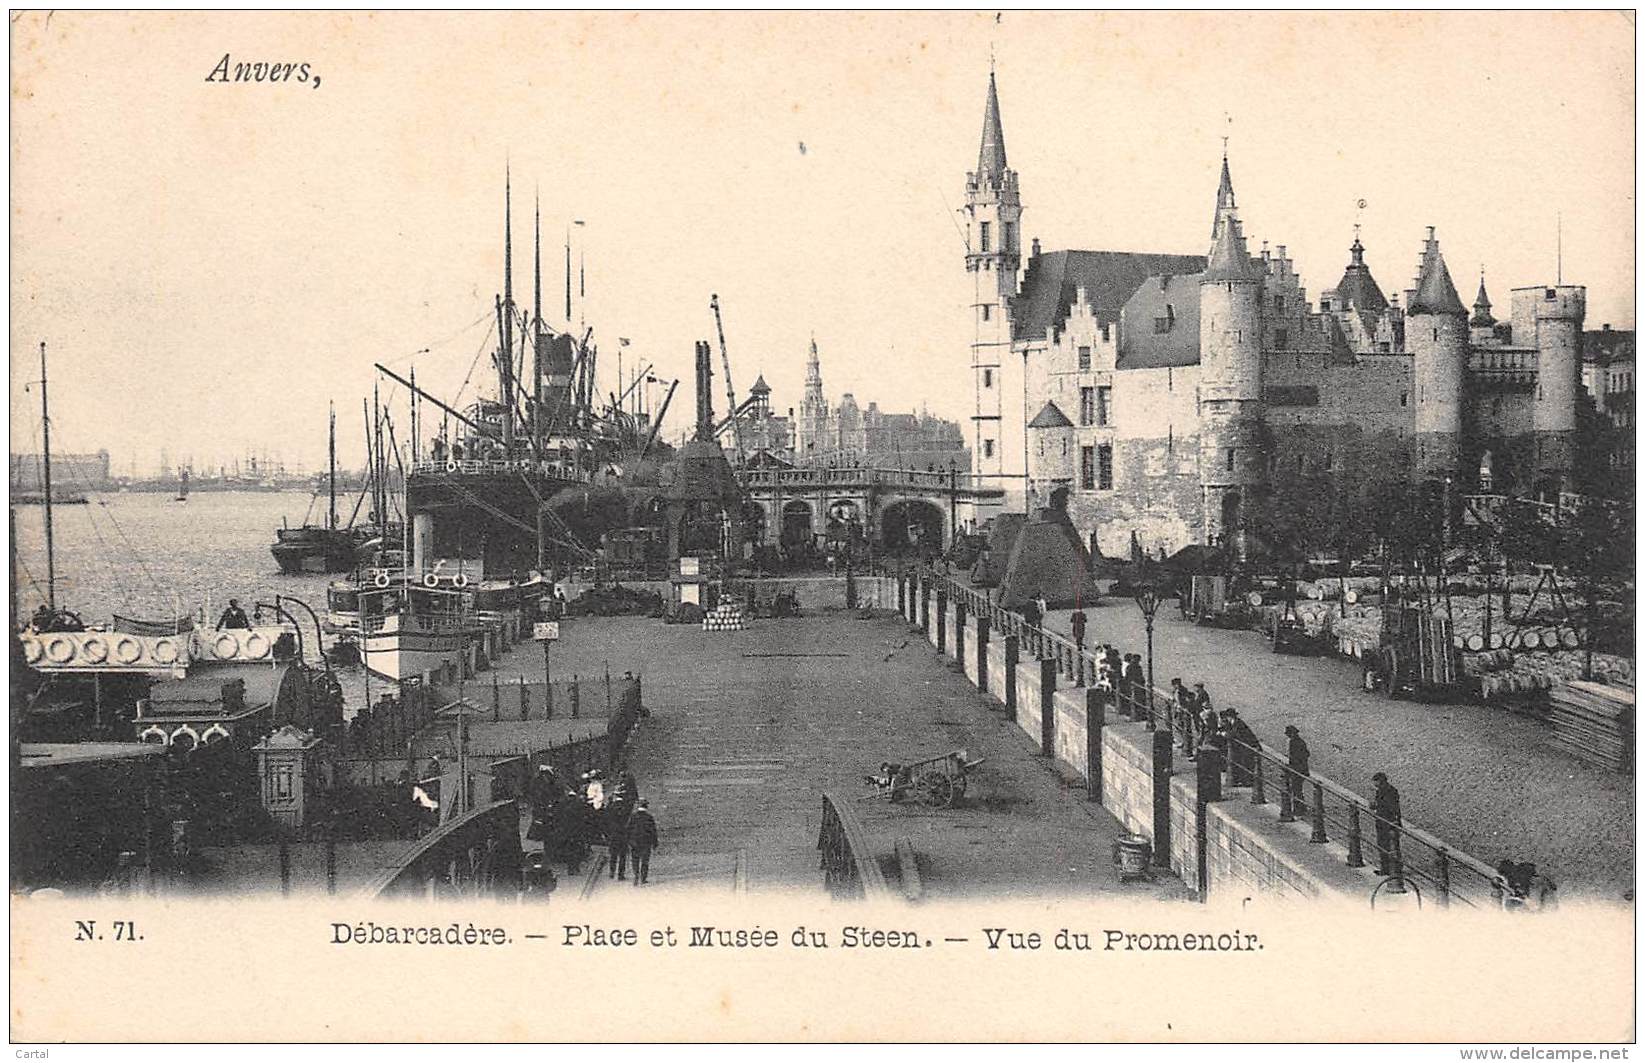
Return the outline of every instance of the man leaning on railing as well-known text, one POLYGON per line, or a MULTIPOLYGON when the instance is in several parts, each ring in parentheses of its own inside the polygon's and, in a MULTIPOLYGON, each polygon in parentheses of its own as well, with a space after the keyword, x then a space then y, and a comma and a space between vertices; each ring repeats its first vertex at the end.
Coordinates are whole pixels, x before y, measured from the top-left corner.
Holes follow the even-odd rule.
POLYGON ((1371 804, 1371 811, 1376 821, 1375 825, 1379 864, 1377 874, 1381 876, 1398 875, 1399 849, 1399 825, 1401 821, 1400 799, 1398 790, 1390 783, 1385 773, 1377 772, 1372 777, 1375 787, 1371 804))

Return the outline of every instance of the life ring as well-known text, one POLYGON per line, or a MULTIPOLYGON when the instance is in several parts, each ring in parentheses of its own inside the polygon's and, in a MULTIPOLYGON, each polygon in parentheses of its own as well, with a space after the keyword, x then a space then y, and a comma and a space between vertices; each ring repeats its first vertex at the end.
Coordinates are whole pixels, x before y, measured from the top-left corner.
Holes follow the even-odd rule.
POLYGON ((378 571, 373 578, 373 582, 374 586, 380 589, 385 589, 389 587, 391 582, 389 575, 386 571, 378 571))
POLYGON ((449 473, 454 473, 458 471, 458 463, 454 460, 448 460, 445 464, 445 471, 449 473))
POLYGON ((38 639, 27 638, 22 641, 25 657, 28 663, 33 664, 41 660, 44 654, 44 648, 38 639))
POLYGON ((244 645, 245 654, 248 658, 259 659, 267 655, 269 651, 269 643, 267 638, 261 634, 253 633, 246 638, 244 645))
POLYGON ((136 663, 142 656, 142 646, 136 638, 128 635, 123 635, 114 642, 113 650, 115 658, 119 663, 128 665, 136 663))
POLYGON ((92 637, 85 640, 81 648, 83 655, 88 662, 94 664, 100 664, 107 660, 108 654, 108 647, 102 638, 92 637))
POLYGON ((241 647, 238 637, 229 632, 225 631, 218 634, 213 643, 213 649, 215 656, 219 659, 232 659, 238 657, 241 647))
POLYGON ((169 639, 161 639, 155 643, 152 652, 153 656, 159 663, 170 665, 178 660, 178 651, 175 643, 169 639))
POLYGON ((428 588, 436 588, 439 584, 439 578, 436 574, 431 572, 425 575, 423 579, 424 586, 428 588))
POLYGON ((48 660, 57 664, 66 664, 74 658, 76 649, 74 641, 66 636, 55 636, 47 640, 45 644, 45 654, 48 660))
POLYGON ((457 573, 452 579, 452 586, 459 588, 463 588, 469 586, 469 579, 464 573, 457 573))

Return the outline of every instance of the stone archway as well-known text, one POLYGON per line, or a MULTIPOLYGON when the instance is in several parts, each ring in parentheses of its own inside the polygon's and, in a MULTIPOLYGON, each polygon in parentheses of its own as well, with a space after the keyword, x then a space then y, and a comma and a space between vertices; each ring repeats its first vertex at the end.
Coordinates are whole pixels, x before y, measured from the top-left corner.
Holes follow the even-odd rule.
POLYGON ((905 552, 925 555, 941 553, 945 542, 945 517, 940 507, 925 499, 910 498, 893 500, 881 510, 879 519, 880 545, 887 551, 893 553, 905 552))
POLYGON ((797 547, 811 545, 814 536, 812 507, 808 501, 796 499, 784 504, 782 513, 781 542, 785 547, 797 547))

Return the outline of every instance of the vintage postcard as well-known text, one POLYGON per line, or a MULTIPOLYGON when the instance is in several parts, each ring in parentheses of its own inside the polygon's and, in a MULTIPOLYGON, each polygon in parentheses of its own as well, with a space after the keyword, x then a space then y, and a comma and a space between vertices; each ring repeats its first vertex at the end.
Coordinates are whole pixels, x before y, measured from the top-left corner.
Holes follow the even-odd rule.
POLYGON ((741 1041, 1440 1042, 1512 1059, 1625 1059, 1635 1033, 1635 16, 1630 12, 11 12, 10 26, 10 1033, 20 1055, 62 1042, 741 1041))

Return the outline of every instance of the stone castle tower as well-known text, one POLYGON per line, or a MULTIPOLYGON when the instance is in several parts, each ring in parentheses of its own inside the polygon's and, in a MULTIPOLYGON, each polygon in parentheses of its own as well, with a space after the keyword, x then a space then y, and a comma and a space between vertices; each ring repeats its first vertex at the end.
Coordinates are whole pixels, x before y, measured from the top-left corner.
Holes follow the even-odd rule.
POLYGON ((1470 329, 1468 313, 1461 302, 1448 271, 1433 228, 1429 227, 1416 286, 1406 305, 1406 349, 1412 357, 1412 370, 1415 393, 1414 428, 1416 446, 1415 463, 1419 477, 1438 479, 1457 476, 1461 469, 1461 448, 1470 329))
POLYGON ((1233 196, 1225 157, 1214 230, 1215 240, 1199 285, 1201 329, 1200 464, 1204 511, 1203 522, 1207 542, 1236 541, 1243 522, 1242 502, 1266 482, 1267 458, 1262 446, 1263 395, 1260 297, 1264 273, 1250 258, 1238 218, 1233 211, 1233 196))
POLYGON ((973 280, 972 314, 975 328, 971 354, 976 399, 971 441, 978 486, 1005 488, 1007 510, 1022 509, 1026 474, 1024 450, 1025 398, 1021 360, 1012 358, 1011 299, 1016 291, 1020 261, 1020 219, 1022 211, 1016 172, 1008 168, 996 83, 990 72, 977 169, 967 175, 964 213, 967 218, 965 265, 973 280))

